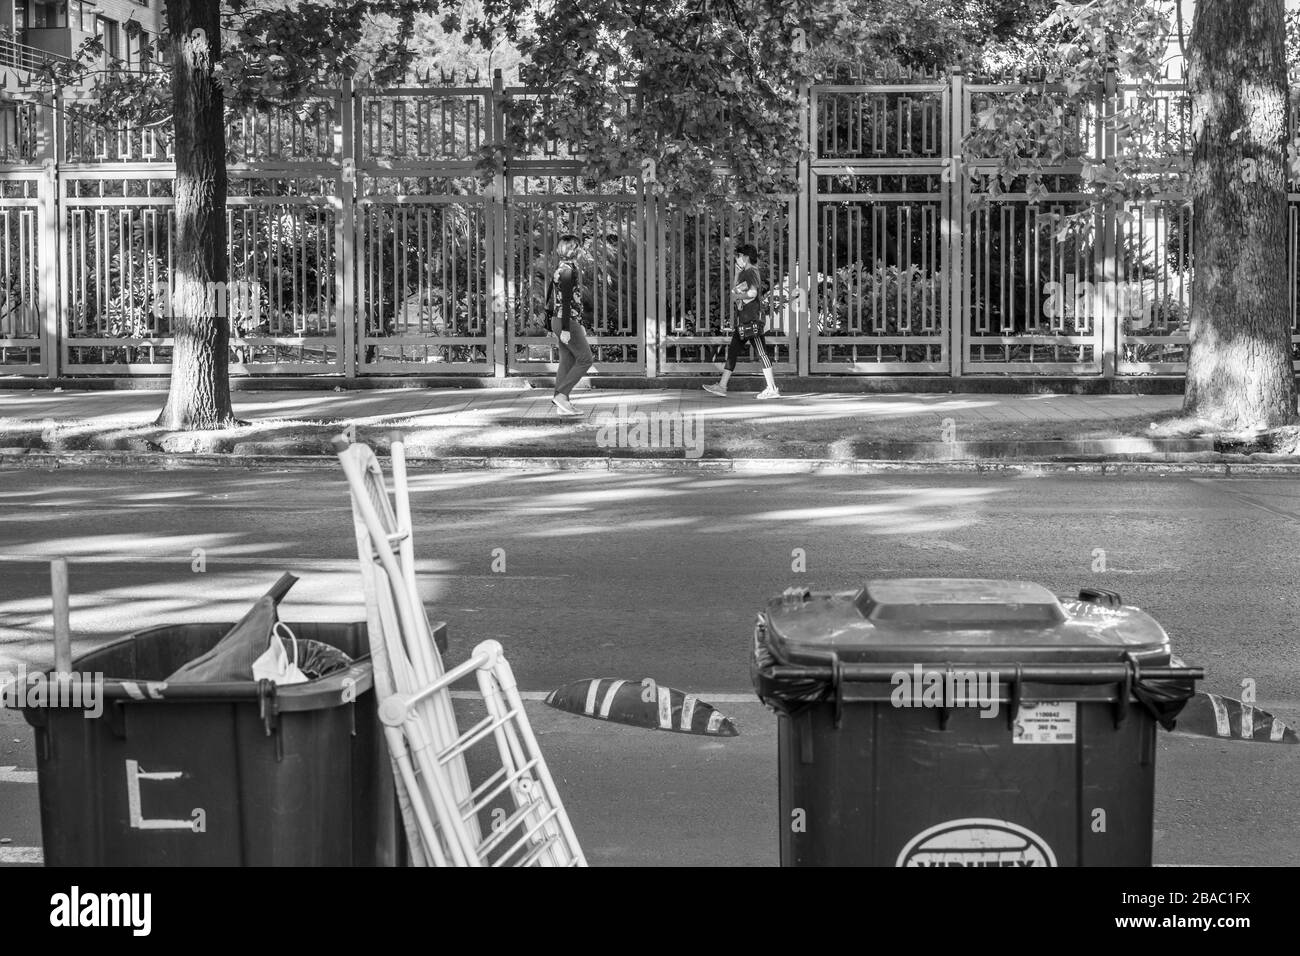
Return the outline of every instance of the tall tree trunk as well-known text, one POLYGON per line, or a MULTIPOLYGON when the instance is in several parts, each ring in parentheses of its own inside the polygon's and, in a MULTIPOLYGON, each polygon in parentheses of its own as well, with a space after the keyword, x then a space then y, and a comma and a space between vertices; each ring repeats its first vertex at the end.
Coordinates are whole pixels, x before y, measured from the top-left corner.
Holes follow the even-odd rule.
POLYGON ((220 57, 220 0, 165 0, 171 41, 176 170, 174 190, 176 226, 173 282, 174 344, 169 394, 156 424, 169 428, 214 429, 234 424, 229 385, 229 322, 225 312, 225 296, 208 295, 218 282, 224 290, 228 274, 226 224, 227 175, 226 171, 223 96, 212 72, 220 57))
POLYGON ((1189 72, 1192 118, 1193 277, 1189 356, 1184 411, 1229 429, 1286 424, 1296 419, 1296 390, 1292 362, 1287 280, 1289 246, 1286 173, 1287 73, 1284 45, 1284 0, 1200 0, 1196 6, 1190 41, 1189 72))

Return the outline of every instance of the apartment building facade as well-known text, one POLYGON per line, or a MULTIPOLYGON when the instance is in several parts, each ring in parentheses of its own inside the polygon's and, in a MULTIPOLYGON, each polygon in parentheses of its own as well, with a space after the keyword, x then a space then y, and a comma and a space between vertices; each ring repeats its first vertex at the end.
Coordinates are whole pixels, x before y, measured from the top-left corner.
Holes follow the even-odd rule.
POLYGON ((42 61, 72 57, 86 40, 97 35, 103 38, 103 66, 110 69, 115 63, 126 69, 149 69, 150 43, 160 33, 163 17, 162 0, 0 0, 0 63, 6 71, 20 74, 38 68, 42 61))
POLYGON ((86 40, 99 35, 104 43, 99 65, 102 69, 149 70, 152 66, 157 37, 162 29, 164 0, 0 0, 0 158, 9 159, 22 151, 19 145, 25 135, 23 110, 10 95, 30 84, 33 73, 52 61, 74 58, 86 40))

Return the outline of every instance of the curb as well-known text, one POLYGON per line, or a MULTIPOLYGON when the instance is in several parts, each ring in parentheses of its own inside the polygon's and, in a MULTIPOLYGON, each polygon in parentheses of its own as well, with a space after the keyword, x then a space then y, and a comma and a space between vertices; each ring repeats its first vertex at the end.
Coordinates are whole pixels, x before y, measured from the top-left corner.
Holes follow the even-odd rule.
MULTIPOLYGON (((655 472, 769 474, 970 474, 1140 476, 1300 477, 1300 464, 1228 462, 1146 461, 1020 461, 1010 460, 890 461, 862 459, 721 459, 578 457, 543 456, 523 457, 468 457, 422 458, 411 456, 408 460, 413 470, 448 472, 492 470, 515 471, 590 471, 616 473, 655 472)), ((160 470, 219 467, 251 469, 278 468, 337 468, 337 461, 332 456, 195 454, 123 452, 12 453, 0 450, 0 469, 150 468, 160 470)))
POLYGON ((1166 461, 1195 460, 1219 463, 1213 439, 1177 439, 1129 437, 1102 439, 1028 440, 987 440, 943 442, 893 442, 851 441, 851 458, 864 460, 923 461, 983 460, 987 459, 1036 461, 1068 459, 1080 461, 1111 459, 1127 459, 1134 456, 1166 461), (1191 455, 1201 456, 1190 460, 1191 455))

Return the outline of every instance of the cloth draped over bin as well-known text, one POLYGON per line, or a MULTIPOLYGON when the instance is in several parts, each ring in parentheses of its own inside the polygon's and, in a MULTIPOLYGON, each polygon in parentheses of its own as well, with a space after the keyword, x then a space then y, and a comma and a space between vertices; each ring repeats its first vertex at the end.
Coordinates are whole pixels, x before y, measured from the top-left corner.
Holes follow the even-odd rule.
MULTIPOLYGON (((276 583, 212 649, 187 663, 166 678, 167 683, 250 681, 255 679, 253 664, 267 651, 273 640, 281 640, 276 635, 279 602, 298 579, 286 572, 276 583)), ((296 658, 298 668, 308 680, 318 679, 346 668, 353 662, 349 656, 337 648, 323 642, 292 637, 295 644, 292 657, 296 658)))

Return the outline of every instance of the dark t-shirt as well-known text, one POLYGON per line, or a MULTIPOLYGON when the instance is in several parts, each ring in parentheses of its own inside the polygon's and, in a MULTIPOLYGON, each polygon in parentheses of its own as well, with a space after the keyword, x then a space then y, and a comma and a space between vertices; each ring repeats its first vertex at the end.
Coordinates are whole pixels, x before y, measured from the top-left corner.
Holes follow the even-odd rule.
POLYGON ((558 279, 555 283, 560 313, 560 331, 569 331, 571 327, 570 321, 577 282, 577 272, 575 267, 568 263, 564 263, 560 266, 558 279))
POLYGON ((743 324, 760 321, 760 308, 761 288, 759 275, 757 269, 751 266, 743 270, 738 277, 736 285, 745 284, 758 291, 760 295, 747 303, 743 304, 737 311, 737 324, 743 324))

